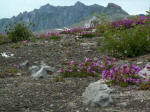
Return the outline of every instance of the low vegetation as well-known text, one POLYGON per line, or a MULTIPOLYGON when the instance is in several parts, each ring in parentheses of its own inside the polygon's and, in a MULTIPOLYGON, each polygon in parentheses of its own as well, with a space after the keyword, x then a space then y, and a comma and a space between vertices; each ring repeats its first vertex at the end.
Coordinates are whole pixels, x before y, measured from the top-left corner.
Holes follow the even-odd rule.
POLYGON ((101 52, 106 53, 109 55, 117 57, 123 56, 124 57, 132 57, 144 54, 150 52, 150 18, 146 17, 138 17, 140 18, 136 18, 136 20, 125 20, 114 22, 113 23, 104 25, 105 29, 106 30, 102 30, 103 34, 101 35, 105 38, 100 38, 99 43, 103 44, 103 46, 99 48, 101 52))
POLYGON ((0 45, 3 44, 9 43, 10 41, 10 40, 7 35, 4 35, 0 34, 0 45))
POLYGON ((24 24, 20 22, 21 23, 18 23, 13 26, 9 26, 9 28, 7 30, 7 34, 9 38, 11 41, 12 42, 16 42, 25 40, 29 40, 29 39, 32 34, 27 26, 24 25, 26 24, 24 24))
POLYGON ((0 78, 4 78, 9 76, 14 77, 15 77, 18 71, 19 70, 15 67, 10 67, 5 70, 1 72, 0 73, 0 78))
POLYGON ((83 77, 92 76, 96 77, 99 76, 100 73, 102 73, 102 71, 104 68, 108 68, 107 69, 111 67, 112 65, 113 67, 114 61, 115 59, 113 58, 106 61, 108 62, 103 63, 103 62, 96 58, 92 59, 88 58, 86 58, 84 62, 82 62, 78 63, 73 60, 71 61, 67 67, 68 68, 61 68, 57 71, 63 74, 61 75, 64 77, 83 77))
MULTIPOLYGON (((145 54, 150 52, 150 19, 149 15, 146 16, 134 17, 124 20, 119 20, 112 22, 108 22, 103 18, 104 23, 99 23, 94 26, 95 27, 81 28, 76 28, 65 30, 59 33, 55 32, 48 32, 43 34, 33 35, 30 31, 28 27, 27 27, 22 23, 18 23, 12 27, 10 27, 7 31, 7 35, 4 35, 0 34, 0 44, 3 44, 11 42, 15 42, 16 43, 12 45, 11 47, 16 49, 20 47, 20 44, 17 43, 16 42, 21 41, 26 45, 27 42, 30 41, 34 42, 38 39, 43 39, 58 40, 62 39, 64 34, 69 36, 72 35, 76 38, 92 38, 97 36, 101 36, 98 41, 98 44, 101 45, 98 49, 100 50, 100 52, 115 58, 110 58, 106 55, 103 60, 100 60, 96 58, 93 59, 87 58, 82 62, 78 63, 73 60, 68 64, 70 65, 65 65, 65 67, 58 70, 59 73, 61 73, 62 77, 88 77, 86 76, 100 77, 104 79, 107 83, 107 84, 114 85, 118 85, 124 87, 126 87, 133 84, 140 86, 140 89, 148 89, 150 86, 150 81, 147 81, 147 83, 143 83, 138 75, 138 73, 141 69, 140 67, 133 65, 129 65, 125 64, 121 66, 117 66, 115 62, 117 57, 134 57, 145 54), (96 29, 96 32, 92 31, 96 29)), ((6 72, 13 73, 17 72, 11 68, 10 70, 5 72, 1 74, 2 78, 6 72)), ((59 79, 55 80, 58 81, 59 79)))

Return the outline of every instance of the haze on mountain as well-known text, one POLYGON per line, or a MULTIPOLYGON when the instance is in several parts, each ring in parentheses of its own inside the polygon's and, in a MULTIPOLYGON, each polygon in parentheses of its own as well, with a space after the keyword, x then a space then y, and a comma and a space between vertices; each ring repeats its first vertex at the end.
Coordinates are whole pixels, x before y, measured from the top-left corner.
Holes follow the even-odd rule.
POLYGON ((5 26, 9 23, 12 23, 22 21, 25 23, 32 23, 36 25, 30 29, 33 31, 38 31, 50 29, 59 28, 66 26, 70 26, 81 21, 82 20, 89 17, 92 17, 93 13, 97 13, 101 14, 102 13, 108 16, 125 17, 129 15, 128 13, 124 11, 121 7, 113 3, 109 3, 106 7, 96 4, 95 4, 88 6, 78 1, 72 6, 55 6, 48 4, 47 4, 43 6, 38 9, 34 9, 33 11, 29 12, 25 12, 21 13, 17 16, 15 17, 14 15, 12 18, 8 19, 0 19, 0 32, 3 33, 4 33, 5 26))

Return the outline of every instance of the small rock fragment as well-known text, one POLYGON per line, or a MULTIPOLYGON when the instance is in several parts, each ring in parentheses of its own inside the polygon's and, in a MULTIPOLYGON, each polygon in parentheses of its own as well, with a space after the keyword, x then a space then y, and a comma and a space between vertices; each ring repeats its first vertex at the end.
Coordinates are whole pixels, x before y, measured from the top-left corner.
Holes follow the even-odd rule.
POLYGON ((137 65, 139 65, 143 63, 144 62, 137 62, 137 65))
POLYGON ((21 67, 25 67, 29 65, 29 61, 27 60, 20 64, 21 67))
POLYGON ((32 70, 32 75, 31 76, 36 79, 42 78, 46 78, 47 76, 47 74, 45 66, 42 66, 36 73, 37 68, 34 68, 34 70, 32 70))
POLYGON ((23 75, 20 73, 15 74, 18 76, 19 76, 23 75))
POLYGON ((36 79, 42 78, 46 78, 48 74, 48 72, 53 72, 51 73, 55 72, 55 68, 53 67, 48 66, 42 62, 42 63, 40 67, 36 66, 33 66, 29 68, 32 72, 31 76, 36 79))
POLYGON ((141 80, 145 82, 145 80, 149 80, 150 78, 150 63, 149 63, 147 64, 146 64, 145 68, 140 71, 139 71, 138 75, 140 76, 141 80))
POLYGON ((13 56, 15 55, 9 52, 2 52, 4 53, 0 53, 2 57, 8 58, 13 56))

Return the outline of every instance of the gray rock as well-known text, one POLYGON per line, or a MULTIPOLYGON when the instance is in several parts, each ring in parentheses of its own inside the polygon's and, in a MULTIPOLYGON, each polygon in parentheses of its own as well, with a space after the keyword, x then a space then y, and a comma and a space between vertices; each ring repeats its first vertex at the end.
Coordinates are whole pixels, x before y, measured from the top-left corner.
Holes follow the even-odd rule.
POLYGON ((92 32, 95 33, 96 31, 96 29, 93 29, 92 32))
POLYGON ((32 71, 32 75, 31 75, 34 79, 45 78, 47 77, 47 73, 46 68, 45 66, 41 66, 41 67, 38 71, 38 67, 34 66, 36 67, 31 67, 33 68, 32 71))
POLYGON ((29 61, 27 60, 20 64, 21 67, 25 67, 29 65, 29 61))
POLYGON ((80 45, 84 47, 90 46, 94 46, 98 45, 94 42, 92 43, 81 43, 80 45))
POLYGON ((140 71, 139 72, 138 74, 142 81, 145 82, 145 79, 148 80, 150 79, 150 63, 146 64, 145 68, 140 71))
POLYGON ((56 72, 56 71, 55 67, 48 66, 46 70, 49 72, 56 72))
POLYGON ((31 76, 35 79, 44 78, 46 78, 48 74, 46 73, 48 72, 52 72, 52 73, 56 71, 57 70, 53 67, 48 66, 42 62, 42 63, 40 67, 36 66, 33 66, 28 69, 32 71, 32 72, 31 76))
POLYGON ((37 66, 33 66, 28 69, 31 70, 32 74, 36 73, 39 69, 39 67, 37 66))
POLYGON ((46 71, 51 72, 53 72, 51 73, 58 71, 54 68, 56 67, 47 66, 44 62, 45 61, 41 61, 41 68, 43 65, 46 69, 46 71))
POLYGON ((99 80, 99 81, 89 84, 89 85, 86 89, 82 96, 83 100, 83 104, 93 106, 99 106, 103 107, 108 105, 108 104, 112 102, 112 99, 110 95, 111 89, 105 84, 103 80, 99 80))
POLYGON ((17 73, 16 76, 21 76, 22 74, 21 73, 17 73))
POLYGON ((6 58, 13 57, 15 55, 9 52, 2 52, 4 53, 0 53, 1 56, 6 58))

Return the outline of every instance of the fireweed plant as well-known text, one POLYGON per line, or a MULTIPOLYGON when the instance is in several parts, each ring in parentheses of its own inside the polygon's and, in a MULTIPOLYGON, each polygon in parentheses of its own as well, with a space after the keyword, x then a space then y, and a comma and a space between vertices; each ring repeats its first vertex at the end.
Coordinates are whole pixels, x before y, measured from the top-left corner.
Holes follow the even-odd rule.
POLYGON ((55 40, 60 39, 61 39, 61 37, 59 33, 55 32, 48 32, 47 31, 46 36, 50 38, 48 39, 57 39, 55 40))
POLYGON ((124 20, 115 22, 110 25, 110 22, 108 28, 106 24, 105 27, 105 29, 108 29, 104 31, 102 35, 105 38, 100 38, 98 42, 99 43, 104 45, 99 48, 102 53, 107 53, 107 55, 110 55, 114 57, 133 57, 144 54, 150 52, 150 18, 146 17, 140 17, 135 20, 124 20))
POLYGON ((112 22, 112 26, 117 28, 120 29, 125 29, 132 28, 137 25, 143 25, 150 21, 150 17, 142 16, 140 16, 134 19, 129 19, 123 20, 112 22))
POLYGON ((108 84, 117 85, 124 87, 128 86, 130 84, 140 84, 141 82, 141 81, 137 74, 138 74, 138 73, 141 69, 137 66, 132 65, 128 66, 125 64, 120 67, 113 67, 108 70, 103 70, 102 75, 102 77, 108 84))
POLYGON ((69 65, 66 69, 62 69, 62 68, 57 71, 61 73, 62 73, 63 77, 79 77, 94 76, 98 76, 98 74, 102 72, 103 69, 108 69, 114 66, 115 58, 109 59, 108 57, 104 57, 104 62, 101 61, 96 58, 93 59, 87 58, 83 61, 85 62, 77 63, 76 62, 72 60, 69 65))
POLYGON ((115 29, 121 30, 130 29, 128 28, 133 28, 138 25, 144 25, 150 22, 150 17, 142 16, 140 16, 133 19, 130 19, 120 20, 112 22, 108 22, 108 21, 101 24, 99 24, 96 26, 97 30, 98 31, 102 33, 103 33, 107 30, 111 30, 109 29, 113 30, 117 30, 115 29))
POLYGON ((137 85, 141 88, 139 89, 146 89, 150 88, 150 80, 147 80, 146 83, 143 83, 141 79, 138 75, 138 73, 141 69, 141 68, 132 64, 130 65, 125 64, 120 66, 117 66, 115 62, 117 60, 114 58, 110 58, 107 56, 105 56, 103 60, 103 61, 98 60, 100 59, 95 58, 93 59, 87 58, 82 62, 78 63, 73 60, 71 61, 70 62, 68 66, 64 68, 61 68, 57 71, 62 74, 62 77, 84 77, 91 76, 96 77, 100 75, 98 74, 102 74, 101 78, 102 77, 105 80, 107 84, 112 85, 117 85, 122 87, 126 87, 130 85, 137 85))
POLYGON ((40 39, 43 39, 41 38, 46 39, 52 39, 57 40, 62 38, 60 34, 61 33, 53 32, 47 32, 44 34, 39 34, 36 36, 40 39))
POLYGON ((90 26, 91 27, 83 28, 74 28, 62 31, 62 32, 59 33, 63 34, 74 34, 78 33, 92 30, 94 27, 90 26))
POLYGON ((61 68, 57 71, 61 73, 63 77, 84 77, 91 76, 95 77, 99 75, 97 74, 100 74, 104 68, 108 69, 109 68, 113 66, 114 66, 114 62, 115 58, 105 60, 107 59, 104 60, 108 62, 103 62, 99 60, 96 58, 93 59, 87 58, 83 61, 85 62, 82 62, 78 63, 73 60, 69 63, 68 67, 63 69, 64 68, 61 68))

